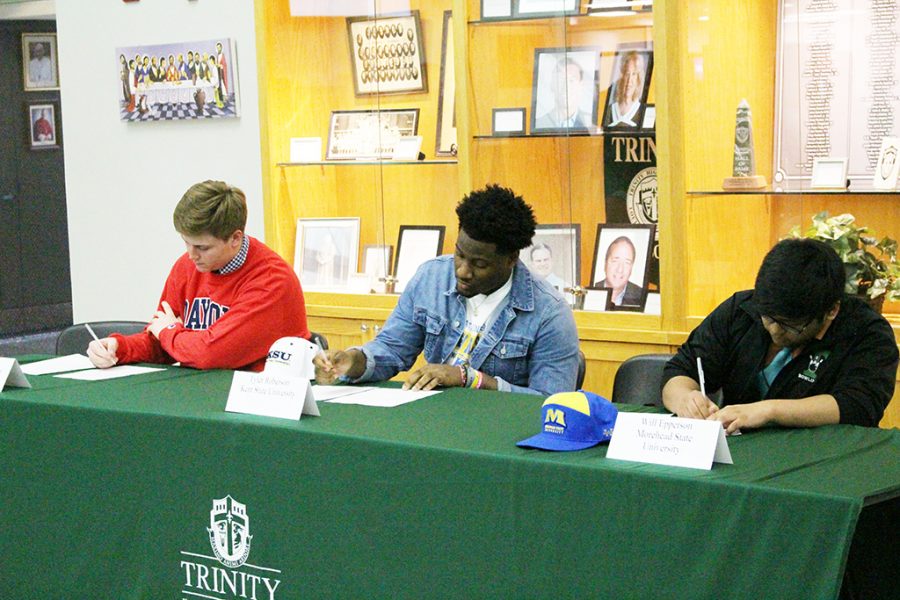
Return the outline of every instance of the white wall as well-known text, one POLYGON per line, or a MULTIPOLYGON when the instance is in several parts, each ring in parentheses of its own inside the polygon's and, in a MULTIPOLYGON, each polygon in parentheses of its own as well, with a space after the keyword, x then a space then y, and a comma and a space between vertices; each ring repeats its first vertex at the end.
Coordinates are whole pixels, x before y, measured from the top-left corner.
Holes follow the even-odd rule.
POLYGON ((59 57, 74 322, 108 319, 148 320, 152 315, 170 267, 185 247, 172 225, 172 211, 186 189, 200 180, 221 179, 242 189, 248 197, 248 234, 263 239, 263 213, 254 6, 253 0, 149 0, 129 3, 105 0, 56 0, 59 57), (116 47, 208 39, 233 38, 236 47, 241 113, 238 119, 215 119, 129 123, 119 120, 119 82, 116 47))

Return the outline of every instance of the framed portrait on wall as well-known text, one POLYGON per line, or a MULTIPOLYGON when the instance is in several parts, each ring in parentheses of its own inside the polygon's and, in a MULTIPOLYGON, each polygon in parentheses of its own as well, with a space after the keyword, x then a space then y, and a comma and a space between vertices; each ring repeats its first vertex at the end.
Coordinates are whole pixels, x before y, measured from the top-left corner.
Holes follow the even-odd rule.
POLYGON ((57 37, 55 33, 21 33, 23 81, 25 91, 58 90, 59 86, 57 42, 57 37))
POLYGON ((41 103, 27 104, 28 128, 30 141, 29 146, 31 150, 59 149, 59 139, 59 129, 57 119, 57 102, 43 102, 41 103))
POLYGON ((437 118, 436 147, 435 155, 440 156, 455 156, 457 152, 457 134, 455 114, 456 103, 455 94, 455 70, 452 19, 452 11, 446 10, 443 16, 441 65, 440 74, 440 83, 437 118))
POLYGON ((580 224, 542 224, 537 226, 531 245, 520 252, 520 257, 533 274, 544 279, 561 293, 580 281, 580 261, 581 233, 580 224))
POLYGON ((297 221, 294 268, 304 290, 330 290, 346 288, 352 274, 357 274, 357 258, 358 254, 360 222, 359 218, 302 218, 297 221))
MULTIPOLYGON (((642 43, 640 46, 620 45, 615 54, 609 87, 601 124, 604 130, 617 131, 639 130, 645 126, 643 119, 647 104, 647 98, 653 62, 653 51, 642 43)), ((655 126, 655 108, 652 126, 655 126)))
POLYGON ((440 255, 442 251, 445 229, 444 225, 432 226, 401 225, 399 230, 397 246, 397 254, 394 269, 394 276, 397 280, 395 284, 395 292, 401 293, 409 282, 421 264, 440 255))
POLYGON ((643 312, 648 289, 647 276, 656 226, 652 224, 608 224, 600 223, 597 230, 590 287, 598 289, 610 289, 607 310, 626 310, 643 312))
POLYGON ((599 49, 591 47, 574 47, 570 48, 535 48, 531 119, 531 134, 578 132, 593 132, 597 130, 599 49))
POLYGON ((350 160, 363 158, 388 159, 393 156, 398 140, 417 135, 419 108, 415 109, 395 109, 332 111, 326 155, 326 160, 350 160))
POLYGON ((374 19, 367 17, 347 17, 347 23, 355 92, 357 96, 375 94, 386 94, 427 92, 427 82, 419 12, 415 10, 404 16, 387 16, 374 19))

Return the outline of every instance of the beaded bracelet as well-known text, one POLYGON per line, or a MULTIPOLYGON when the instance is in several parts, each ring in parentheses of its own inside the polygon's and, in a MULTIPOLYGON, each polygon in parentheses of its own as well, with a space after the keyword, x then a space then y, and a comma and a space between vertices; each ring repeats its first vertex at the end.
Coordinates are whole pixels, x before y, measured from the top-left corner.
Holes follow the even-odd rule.
POLYGON ((467 368, 463 365, 459 365, 461 380, 461 387, 466 387, 467 385, 467 378, 468 380, 467 373, 467 368))

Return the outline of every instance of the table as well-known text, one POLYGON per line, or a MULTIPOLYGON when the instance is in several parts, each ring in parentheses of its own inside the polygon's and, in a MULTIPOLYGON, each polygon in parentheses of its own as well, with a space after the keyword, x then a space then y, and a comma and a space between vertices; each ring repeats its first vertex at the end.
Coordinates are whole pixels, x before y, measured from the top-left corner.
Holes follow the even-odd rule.
MULTIPOLYGON (((171 367, 164 371, 118 380, 88 383, 43 376, 30 378, 34 389, 0 392, 0 511, 0 578, 5 598, 321 598, 829 598, 837 595, 858 519, 864 506, 896 508, 900 489, 900 431, 841 426, 807 430, 766 430, 728 439, 735 465, 717 465, 706 471, 606 460, 606 445, 571 454, 519 449, 514 443, 539 431, 540 400, 532 396, 456 389, 393 409, 319 403, 322 415, 295 422, 223 412, 233 374, 171 367), (218 498, 236 521, 247 520, 250 549, 244 565, 231 569, 214 557, 209 531, 218 498)), ((897 564, 896 522, 886 531, 876 524, 889 567, 897 564)), ((246 539, 235 536, 225 554, 246 546, 246 539)), ((896 590, 896 569, 889 584, 896 590)))

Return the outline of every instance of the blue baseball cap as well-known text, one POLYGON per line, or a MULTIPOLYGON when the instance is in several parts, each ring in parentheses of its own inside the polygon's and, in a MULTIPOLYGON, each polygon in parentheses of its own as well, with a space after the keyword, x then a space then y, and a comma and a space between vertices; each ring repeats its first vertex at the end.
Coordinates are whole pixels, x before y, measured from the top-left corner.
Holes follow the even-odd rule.
POLYGON ((542 405, 542 432, 517 443, 517 446, 557 451, 572 451, 585 449, 610 440, 612 435, 618 412, 617 408, 608 400, 596 394, 583 391, 557 393, 547 398, 542 405))

